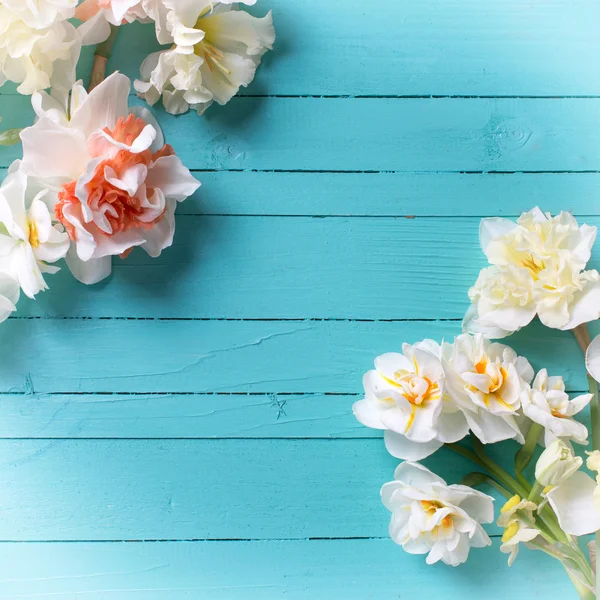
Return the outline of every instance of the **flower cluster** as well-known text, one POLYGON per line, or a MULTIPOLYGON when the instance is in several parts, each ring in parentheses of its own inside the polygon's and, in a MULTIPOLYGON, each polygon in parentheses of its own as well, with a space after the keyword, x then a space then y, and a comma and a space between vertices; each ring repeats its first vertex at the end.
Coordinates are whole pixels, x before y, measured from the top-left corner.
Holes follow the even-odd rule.
MULTIPOLYGON (((271 14, 261 19, 239 10, 234 0, 200 0, 193 2, 170 0, 4 0, 0 1, 0 86, 9 80, 19 83, 18 92, 29 95, 37 119, 31 127, 0 133, 0 146, 23 141, 23 157, 12 164, 0 188, 0 322, 14 311, 21 292, 31 298, 47 288, 46 275, 59 271, 57 264, 63 258, 76 279, 90 285, 110 275, 113 255, 125 258, 137 246, 154 258, 173 243, 176 205, 194 193, 200 185, 164 139, 159 125, 148 109, 128 106, 131 80, 117 72, 104 80, 107 57, 119 27, 135 21, 150 23, 159 42, 172 48, 149 56, 142 68, 143 81, 136 82, 136 90, 152 104, 162 97, 168 112, 181 113, 192 107, 202 113, 213 101, 223 105, 252 80, 262 55, 271 47, 275 38, 271 14), (82 44, 99 44, 89 93, 74 76, 82 44), (69 21, 79 19, 78 27, 69 21)), ((240 0, 245 4, 252 5, 257 0, 240 0)))
POLYGON ((440 345, 429 339, 414 345, 404 344, 401 353, 387 353, 375 359, 375 369, 366 373, 363 379, 365 397, 354 405, 353 410, 358 420, 366 426, 383 430, 386 447, 393 456, 407 460, 420 460, 432 454, 443 445, 460 441, 471 432, 486 445, 513 438, 522 445, 532 422, 542 427, 541 443, 549 443, 558 438, 569 439, 582 444, 587 443, 588 432, 585 426, 572 418, 590 402, 592 395, 586 394, 570 400, 561 377, 549 377, 545 368, 534 377, 534 372, 528 361, 503 344, 491 342, 481 334, 460 334, 453 342, 440 345))
MULTIPOLYGON (((472 304, 464 323, 466 332, 445 343, 427 339, 376 358, 374 368, 363 375, 364 397, 353 405, 354 414, 363 425, 383 431, 384 443, 391 456, 406 460, 396 469, 395 480, 382 486, 382 502, 392 513, 389 532, 393 540, 411 554, 427 554, 427 564, 441 561, 454 567, 466 561, 470 548, 492 544, 482 525, 493 521, 493 498, 472 488, 485 483, 507 498, 496 522, 503 531, 500 550, 509 555, 508 563, 512 565, 522 544, 561 560, 582 598, 592 598, 596 576, 575 537, 600 530, 600 449, 588 453, 587 468, 597 473, 595 480, 582 470, 583 459, 574 455, 572 443, 588 444, 588 428, 575 418, 593 401, 598 406, 597 385, 588 393, 570 399, 563 379, 542 368, 536 374, 528 360, 492 338, 504 337, 528 324, 536 315, 549 327, 572 330, 583 347, 588 339, 582 324, 600 315, 600 278, 596 271, 585 270, 596 235, 595 227, 581 226, 566 212, 553 218, 536 208, 514 222, 504 219, 484 219, 480 229, 481 245, 492 266, 484 269, 470 293, 472 304), (450 485, 416 461, 425 459, 444 446, 473 461, 477 470, 465 476, 458 485, 450 485), (485 446, 511 439, 520 445, 514 457, 514 476, 488 455, 485 446), (531 483, 526 472, 538 445, 545 448, 535 466, 535 479, 531 483)), ((600 380, 600 336, 588 347, 586 359, 589 372, 600 380)))
POLYGON ((530 323, 536 315, 548 327, 564 330, 569 330, 600 317, 600 274, 595 270, 585 270, 597 232, 596 227, 585 225, 580 226, 571 214, 563 212, 554 218, 535 207, 515 222, 501 218, 489 218, 482 221, 480 229, 480 244, 491 266, 483 269, 469 294, 472 303, 463 325, 467 332, 481 332, 492 338, 504 337, 530 323))
POLYGON ((35 93, 32 99, 38 119, 34 125, 22 130, 23 158, 12 165, 7 178, 0 187, 0 268, 4 282, 17 281, 17 291, 8 283, 0 291, 4 297, 2 317, 6 318, 15 305, 19 288, 31 298, 47 287, 43 274, 56 272, 58 268, 52 264, 64 257, 75 278, 87 284, 95 283, 110 275, 112 255, 124 257, 137 245, 154 258, 172 243, 175 226, 174 215, 176 204, 195 192, 200 185, 164 141, 158 123, 146 109, 133 110, 128 107, 130 79, 116 72, 88 94, 79 82, 75 84, 64 106, 46 92, 35 93))
POLYGON ((7 80, 20 83, 18 92, 29 95, 65 80, 74 81, 73 72, 79 58, 81 45, 97 44, 110 38, 111 30, 135 21, 153 24, 157 42, 170 48, 151 54, 140 67, 140 79, 135 82, 135 88, 140 96, 153 106, 161 97, 166 110, 173 114, 181 114, 192 108, 201 114, 214 102, 224 105, 244 87, 250 84, 265 52, 273 47, 275 36, 271 12, 259 19, 238 8, 240 4, 253 5, 257 0, 199 0, 192 2, 173 0, 3 0, 0 4, 0 86, 7 80), (82 22, 77 28, 68 20, 74 17, 82 22))

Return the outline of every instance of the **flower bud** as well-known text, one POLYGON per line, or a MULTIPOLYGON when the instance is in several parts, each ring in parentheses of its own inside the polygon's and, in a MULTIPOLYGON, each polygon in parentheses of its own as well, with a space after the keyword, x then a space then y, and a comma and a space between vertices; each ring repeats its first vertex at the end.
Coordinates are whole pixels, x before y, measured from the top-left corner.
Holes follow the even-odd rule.
POLYGON ((559 439, 555 439, 546 449, 541 455, 536 465, 535 474, 537 482, 544 487, 557 485, 566 480, 582 466, 583 462, 583 458, 574 456, 573 451, 563 442, 559 439))

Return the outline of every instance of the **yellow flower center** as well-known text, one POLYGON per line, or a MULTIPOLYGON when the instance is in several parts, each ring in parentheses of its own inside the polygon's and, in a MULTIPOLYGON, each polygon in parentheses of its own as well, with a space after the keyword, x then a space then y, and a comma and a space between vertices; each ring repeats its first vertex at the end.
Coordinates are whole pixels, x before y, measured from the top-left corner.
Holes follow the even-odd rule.
POLYGON ((39 240, 37 227, 35 222, 28 222, 29 228, 29 242, 33 248, 38 248, 40 243, 39 240))
POLYGON ((513 522, 505 529, 503 534, 501 540, 503 543, 507 542, 513 538, 516 534, 518 532, 519 526, 517 522, 513 522))
MULTIPOLYGON (((437 510, 445 508, 441 502, 437 501, 432 501, 422 500, 421 504, 425 511, 428 515, 430 517, 434 516, 437 510)), ((436 533, 440 527, 444 528, 448 528, 452 526, 453 522, 452 518, 449 514, 440 521, 440 525, 433 528, 431 533, 436 533)))
POLYGON ((501 509, 500 511, 501 513, 505 513, 507 512, 513 508, 518 505, 521 500, 521 499, 519 495, 515 495, 507 501, 501 509))
POLYGON ((522 266, 529 270, 534 280, 538 280, 538 274, 546 268, 543 260, 538 261, 530 254, 524 257, 521 261, 522 266))

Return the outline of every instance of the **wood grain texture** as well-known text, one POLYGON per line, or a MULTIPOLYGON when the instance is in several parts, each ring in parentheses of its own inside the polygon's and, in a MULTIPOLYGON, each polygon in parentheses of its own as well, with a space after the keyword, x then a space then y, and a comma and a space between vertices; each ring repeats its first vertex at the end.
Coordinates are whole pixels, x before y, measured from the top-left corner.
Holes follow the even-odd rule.
MULTIPOLYGON (((406 173, 398 172, 364 173, 326 172, 322 173, 234 171, 198 172, 194 173, 203 185, 193 196, 178 205, 177 215, 212 216, 290 216, 415 217, 486 217, 490 215, 515 217, 537 205, 554 215, 565 209, 581 217, 599 214, 597 200, 600 196, 600 173, 406 173)), ((7 169, 0 169, 0 180, 4 179, 7 169)), ((179 228, 186 223, 178 221, 179 228)), ((175 246, 181 240, 177 236, 175 246)))
MULTIPOLYGON (((277 33, 275 48, 265 57, 256 79, 243 94, 316 95, 519 95, 523 96, 600 95, 600 84, 594 58, 600 51, 596 25, 600 17, 599 5, 593 0, 541 0, 524 4, 521 0, 488 0, 483 4, 475 0, 379 0, 370 6, 361 0, 305 0, 301 3, 291 3, 287 0, 261 0, 251 11, 259 17, 272 9, 277 33)), ((152 25, 136 25, 128 27, 117 43, 109 68, 118 68, 132 78, 139 77, 139 66, 148 54, 158 49, 152 25)), ((85 80, 90 74, 90 49, 86 49, 79 73, 85 80)), ((14 86, 4 86, 3 93, 14 93, 14 86)))
MULTIPOLYGON (((115 256, 113 276, 98 286, 87 287, 74 280, 66 267, 59 275, 47 277, 51 288, 33 300, 21 299, 18 316, 80 317, 294 319, 462 319, 469 305, 468 291, 487 262, 479 246, 480 218, 328 218, 182 217, 178 219, 174 246, 156 259, 137 249, 125 261, 115 256)), ((589 268, 600 267, 600 255, 596 249, 589 268)), ((592 226, 600 223, 598 217, 588 217, 584 221, 592 226)))
POLYGON ((490 600, 504 600, 508 597, 525 598, 522 594, 531 591, 530 597, 575 599, 575 595, 564 584, 565 575, 550 557, 524 549, 510 571, 495 539, 493 547, 473 550, 467 564, 457 569, 437 565, 433 567, 425 566, 423 557, 406 555, 389 540, 353 540, 245 542, 203 542, 92 544, 0 544, 0 598, 7 600, 30 598, 81 600, 88 598, 150 600, 195 600, 199 599, 222 600, 255 597, 265 600, 330 600, 337 597, 352 600, 412 600, 416 597, 426 600, 449 598, 455 589, 465 598, 485 597, 490 600))
MULTIPOLYGON (((48 440, 0 440, 0 499, 6 517, 0 523, 0 539, 15 541, 60 540, 80 540, 275 539, 386 537, 390 515, 380 502, 379 491, 384 483, 393 479, 393 472, 399 461, 388 454, 380 439, 347 439, 307 440, 285 439, 187 440, 93 440, 52 439, 48 440)), ((453 484, 475 468, 470 462, 445 449, 422 462, 453 484)), ((517 447, 515 443, 506 442, 491 449, 508 466, 517 447)), ((492 533, 502 532, 493 523, 485 527, 492 533)))
MULTIPOLYGON (((167 141, 174 146, 188 168, 217 170, 246 169, 270 170, 450 171, 600 171, 600 148, 597 142, 596 127, 600 119, 600 99, 474 99, 452 98, 433 99, 365 98, 237 98, 233 99, 226 107, 209 112, 201 120, 193 111, 174 119, 159 108, 155 109, 167 141)), ((23 127, 31 121, 30 111, 24 111, 22 97, 4 95, 2 114, 7 127, 23 127)), ((20 153, 20 145, 0 149, 0 167, 7 167, 20 153)))
MULTIPOLYGON (((451 339, 460 332, 459 323, 442 321, 424 322, 222 321, 99 320, 47 320, 26 319, 6 321, 3 326, 3 334, 11 343, 0 346, 0 392, 21 393, 126 392, 164 393, 175 392, 235 392, 294 393, 339 392, 360 393, 362 376, 379 354, 400 349, 403 342, 413 343, 426 337, 451 339)), ((547 367, 550 373, 563 375, 570 391, 588 388, 581 353, 571 333, 546 329, 535 323, 510 338, 510 345, 530 360, 536 369, 547 367)))
MULTIPOLYGON (((175 245, 154 262, 135 252, 126 262, 116 261, 112 279, 91 289, 72 282, 65 271, 50 279, 51 291, 19 306, 18 317, 2 325, 0 356, 0 598, 232 600, 393 599, 573 597, 571 584, 556 562, 524 549, 510 572, 497 546, 474 552, 464 568, 426 567, 423 557, 406 555, 387 538, 388 514, 379 501, 379 486, 391 478, 397 461, 386 453, 379 434, 357 424, 350 407, 361 394, 361 378, 377 355, 425 337, 450 339, 459 332, 468 289, 485 260, 478 249, 477 228, 481 216, 515 215, 537 204, 550 211, 568 210, 598 224, 600 181, 598 38, 598 0, 378 0, 370 5, 362 0, 263 0, 250 10, 260 15, 272 8, 278 35, 277 48, 266 56, 255 82, 225 108, 214 106, 202 119, 193 114, 175 118, 155 110, 168 140, 205 186, 180 207, 175 245)), ((570 334, 548 331, 535 324, 508 341, 535 365, 565 376, 570 391, 586 389, 581 355, 570 334)), ((155 47, 150 26, 133 25, 120 39, 111 65, 134 77, 142 58, 155 47)), ((2 128, 29 126, 33 113, 10 85, 0 89, 2 128)), ((426 463, 453 483, 473 468, 463 459, 441 452, 426 463)), ((508 466, 516 446, 507 442, 493 451, 508 466)), ((0 167, 7 167, 21 149, 0 149, 0 167)), ((87 80, 92 49, 86 49, 79 74, 87 80)))

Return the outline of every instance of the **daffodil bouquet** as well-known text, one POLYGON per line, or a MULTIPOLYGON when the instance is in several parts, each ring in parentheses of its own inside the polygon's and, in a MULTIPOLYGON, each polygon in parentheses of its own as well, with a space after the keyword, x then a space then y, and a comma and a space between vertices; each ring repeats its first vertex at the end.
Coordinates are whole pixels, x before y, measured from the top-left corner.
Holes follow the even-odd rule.
POLYGON ((23 142, 23 159, 14 161, 0 187, 0 322, 14 312, 21 292, 32 299, 48 288, 46 276, 57 272, 63 258, 74 277, 85 284, 95 284, 110 275, 113 257, 126 258, 137 246, 154 258, 173 243, 176 206, 194 193, 200 184, 165 141, 160 126, 147 107, 128 106, 132 85, 128 77, 118 72, 106 77, 107 65, 119 30, 136 21, 148 24, 149 34, 168 47, 147 57, 140 67, 140 78, 134 82, 135 91, 151 106, 161 99, 167 112, 178 115, 194 108, 201 115, 213 102, 223 105, 252 81, 264 54, 276 39, 270 12, 260 19, 240 9, 240 4, 253 5, 257 0, 60 0, 0 0, 0 86, 11 80, 19 93, 30 96, 36 120, 29 128, 0 132, 0 146, 23 142), (83 46, 96 45, 89 87, 75 78, 83 46))
MULTIPOLYGON (((578 224, 568 212, 552 217, 536 208, 514 221, 496 218, 482 220, 479 240, 491 266, 484 268, 469 294, 472 303, 463 323, 464 332, 450 342, 427 340, 375 358, 375 368, 363 376, 365 397, 352 407, 358 420, 368 427, 384 430, 385 447, 394 457, 405 460, 397 467, 394 480, 381 489, 382 501, 392 514, 389 531, 393 540, 411 554, 427 554, 428 565, 440 561, 455 567, 467 560, 470 549, 492 544, 482 525, 496 521, 503 530, 501 551, 507 553, 509 566, 515 560, 521 543, 561 561, 581 598, 596 598, 595 541, 583 548, 577 537, 600 530, 600 477, 593 478, 582 469, 584 460, 575 454, 572 444, 588 445, 588 428, 575 417, 591 403, 593 437, 600 436, 597 382, 590 376, 590 393, 570 399, 561 376, 542 369, 535 373, 529 361, 508 346, 491 340, 505 337, 530 323, 536 316, 548 327, 572 331, 587 356, 588 371, 600 379, 600 336, 590 344, 586 323, 600 318, 600 273, 586 268, 596 236, 596 227, 578 224), (452 486, 418 462, 445 447, 471 461, 475 470, 452 486), (492 459, 485 446, 506 440, 515 440, 519 445, 510 467, 492 459), (495 518, 494 498, 473 488, 488 485, 506 499, 495 518), (538 445, 544 449, 535 462, 538 445)), ((587 470, 600 474, 600 446, 597 441, 587 455, 587 470)))

